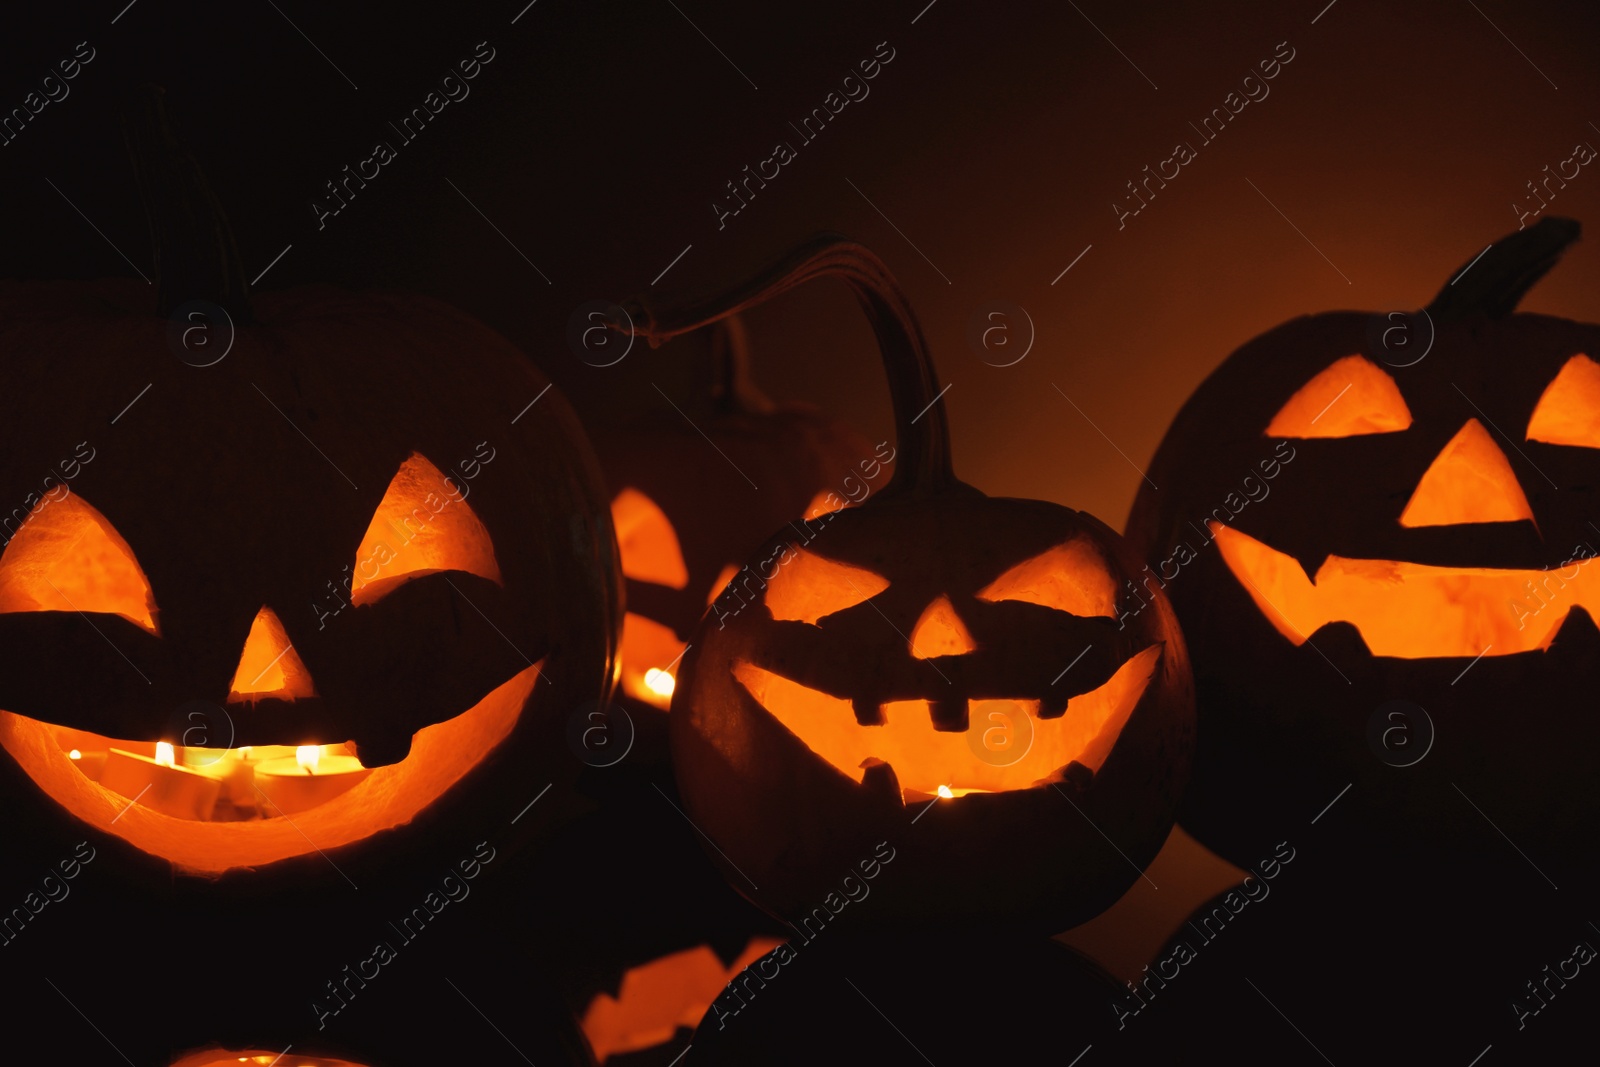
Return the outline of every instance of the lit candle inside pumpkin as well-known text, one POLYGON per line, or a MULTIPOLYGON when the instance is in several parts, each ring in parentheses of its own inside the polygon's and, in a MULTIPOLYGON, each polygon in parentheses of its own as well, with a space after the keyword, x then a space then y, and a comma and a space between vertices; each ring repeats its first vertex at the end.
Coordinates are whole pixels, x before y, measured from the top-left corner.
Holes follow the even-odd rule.
MULTIPOLYGON (((257 759, 250 746, 237 749, 222 749, 187 747, 180 750, 180 759, 184 766, 220 782, 219 798, 222 804, 244 809, 252 813, 259 802, 254 789, 254 769, 257 759)), ((229 816, 225 811, 217 817, 225 819, 229 816)))
POLYGON ((644 684, 650 691, 663 698, 670 699, 675 689, 675 678, 670 671, 657 668, 649 668, 644 674, 644 684))
POLYGON ((954 799, 973 794, 993 792, 986 789, 944 785, 936 786, 936 792, 932 794, 908 787, 902 788, 902 801, 908 807, 938 799, 954 799))
POLYGON ((99 781, 101 785, 145 807, 169 816, 198 820, 210 820, 222 785, 219 781, 199 772, 177 764, 175 747, 169 742, 157 742, 153 757, 113 747, 109 749, 99 781))
POLYGON ((295 756, 261 760, 254 766, 254 784, 262 798, 261 808, 263 816, 290 815, 318 806, 351 789, 371 773, 355 756, 341 753, 329 753, 325 749, 332 746, 304 745, 296 747, 295 756))

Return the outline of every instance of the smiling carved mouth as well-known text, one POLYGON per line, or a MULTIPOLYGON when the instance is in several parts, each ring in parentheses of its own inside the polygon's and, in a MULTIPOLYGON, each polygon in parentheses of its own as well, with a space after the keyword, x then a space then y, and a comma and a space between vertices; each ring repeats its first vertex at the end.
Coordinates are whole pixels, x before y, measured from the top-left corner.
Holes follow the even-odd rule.
MULTIPOLYGON (((357 783, 320 803, 286 817, 245 818, 234 821, 211 821, 212 810, 195 810, 186 817, 136 801, 93 780, 68 753, 69 738, 95 737, 14 713, 0 711, 0 743, 28 776, 58 804, 82 821, 194 873, 216 875, 234 867, 255 867, 317 849, 332 849, 411 821, 468 773, 514 729, 545 661, 541 660, 510 677, 466 711, 415 732, 409 756, 396 763, 367 770, 357 783)), ((151 776, 184 778, 189 771, 167 767, 151 776)), ((282 806, 264 801, 260 813, 277 816, 282 806)), ((201 750, 231 760, 222 750, 201 750)), ((112 748, 124 743, 102 738, 112 748)), ((128 745, 136 751, 149 743, 128 745)))
POLYGON ((1578 606, 1600 619, 1600 579, 1581 561, 1573 561, 1564 569, 1540 570, 1432 566, 1402 561, 1364 560, 1328 555, 1310 580, 1298 560, 1236 530, 1211 521, 1208 526, 1229 569, 1248 592, 1265 618, 1297 647, 1322 626, 1339 621, 1356 626, 1372 655, 1411 659, 1426 658, 1496 656, 1547 649, 1571 609, 1578 606))
POLYGON ((998 792, 1034 787, 1075 762, 1097 774, 1161 662, 1161 645, 1153 645, 1131 657, 1099 688, 1070 698, 1064 715, 1041 719, 1037 699, 971 699, 969 725, 965 731, 935 730, 928 700, 901 700, 881 705, 881 724, 860 725, 850 700, 833 697, 745 661, 735 665, 734 675, 749 695, 813 752, 859 783, 873 759, 892 765, 903 792, 948 796, 969 792, 998 792))

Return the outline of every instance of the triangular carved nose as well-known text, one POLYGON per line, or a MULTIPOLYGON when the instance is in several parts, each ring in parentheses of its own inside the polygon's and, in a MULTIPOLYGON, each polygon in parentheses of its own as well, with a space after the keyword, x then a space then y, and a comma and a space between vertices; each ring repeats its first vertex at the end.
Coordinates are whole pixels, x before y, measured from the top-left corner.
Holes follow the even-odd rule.
POLYGON ((254 701, 266 698, 293 699, 316 696, 315 689, 309 672, 290 643, 281 621, 268 607, 263 606, 253 621, 231 684, 228 699, 231 703, 246 700, 254 701))
POLYGON ((1469 419, 1428 467, 1399 519, 1403 526, 1411 527, 1530 520, 1534 518, 1526 496, 1503 451, 1476 419, 1469 419))
POLYGON ((964 654, 975 650, 977 646, 947 596, 940 596, 927 607, 914 627, 910 639, 912 657, 923 659, 944 656, 964 654))

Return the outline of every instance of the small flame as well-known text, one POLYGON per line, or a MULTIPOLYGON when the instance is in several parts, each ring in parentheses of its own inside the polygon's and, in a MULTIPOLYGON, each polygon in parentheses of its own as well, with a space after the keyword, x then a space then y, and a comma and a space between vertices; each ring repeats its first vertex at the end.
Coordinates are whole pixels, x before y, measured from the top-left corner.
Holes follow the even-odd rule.
POLYGON ((953 798, 954 794, 948 785, 939 785, 937 788, 937 793, 940 798, 953 798))
POLYGON ((174 767, 176 762, 174 746, 170 742, 158 741, 155 745, 155 751, 154 760, 158 765, 166 767, 174 767))
POLYGON ((651 691, 663 697, 670 698, 675 691, 675 680, 673 675, 668 671, 656 668, 649 668, 644 675, 644 683, 651 691))
POLYGON ((82 754, 80 750, 76 749, 71 749, 68 754, 70 759, 74 760, 78 760, 82 758, 82 754))
POLYGON ((322 754, 321 745, 303 745, 296 748, 296 760, 299 765, 307 774, 315 775, 322 754))

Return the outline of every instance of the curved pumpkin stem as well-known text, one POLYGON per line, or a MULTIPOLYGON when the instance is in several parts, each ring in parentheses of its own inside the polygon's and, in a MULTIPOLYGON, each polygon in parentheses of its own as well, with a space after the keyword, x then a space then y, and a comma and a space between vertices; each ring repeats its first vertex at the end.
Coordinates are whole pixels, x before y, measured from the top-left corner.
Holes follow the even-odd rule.
MULTIPOLYGON (((837 277, 850 287, 870 322, 877 338, 895 415, 898 454, 896 470, 884 492, 957 485, 952 469, 948 427, 938 376, 915 314, 887 267, 868 248, 835 234, 822 234, 810 240, 749 281, 707 299, 657 307, 642 295, 623 307, 632 320, 632 332, 656 347, 674 337, 716 323, 818 277, 837 277)), ((620 332, 628 332, 627 323, 612 323, 620 332)))
POLYGON ((151 85, 133 104, 125 121, 125 137, 151 232, 158 282, 157 313, 165 318, 185 302, 205 299, 224 308, 238 326, 250 321, 246 281, 229 224, 197 161, 180 144, 168 121, 162 88, 151 85))
POLYGON ((1492 244, 1456 273, 1428 306, 1429 315, 1440 321, 1463 319, 1475 314, 1498 318, 1511 314, 1527 291, 1554 266, 1568 246, 1579 239, 1581 228, 1577 221, 1548 215, 1531 227, 1511 234, 1492 244))

